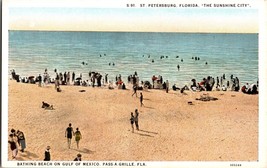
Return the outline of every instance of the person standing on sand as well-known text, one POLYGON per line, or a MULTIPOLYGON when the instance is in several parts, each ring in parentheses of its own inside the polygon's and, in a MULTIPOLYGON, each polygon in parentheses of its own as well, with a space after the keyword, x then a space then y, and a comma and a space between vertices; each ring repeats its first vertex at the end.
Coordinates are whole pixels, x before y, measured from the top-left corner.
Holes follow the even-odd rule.
POLYGON ((168 93, 169 87, 169 83, 167 79, 166 84, 166 93, 168 93))
POLYGON ((38 80, 38 86, 41 87, 42 85, 42 77, 39 73, 38 80))
POLYGON ((44 161, 50 161, 51 160, 50 153, 50 146, 47 146, 45 153, 45 156, 44 161))
POLYGON ((72 83, 75 79, 75 73, 73 71, 72 76, 72 83))
POLYGON ((74 133, 75 139, 77 145, 77 149, 79 149, 79 142, 81 138, 82 140, 82 136, 80 130, 79 132, 79 128, 76 128, 76 132, 74 133))
POLYGON ((139 130, 138 118, 139 116, 138 109, 135 109, 135 113, 134 120, 136 126, 136 130, 140 131, 139 130))
POLYGON ((135 83, 133 86, 134 94, 133 92, 132 96, 135 94, 137 98, 137 85, 135 83))
POLYGON ((18 148, 15 140, 14 139, 14 135, 12 134, 9 135, 10 139, 11 140, 8 140, 9 145, 10 143, 10 148, 12 152, 12 159, 16 159, 18 152, 18 148))
POLYGON ((131 112, 131 116, 130 121, 132 129, 132 133, 134 133, 134 126, 135 118, 133 114, 133 112, 131 112))
POLYGON ((72 136, 74 133, 73 128, 70 126, 73 124, 69 123, 69 128, 68 126, 65 132, 65 137, 67 137, 68 147, 70 149, 71 142, 72 136))
POLYGON ((143 103, 143 95, 141 91, 140 96, 140 100, 141 108, 144 104, 143 103))
POLYGON ((21 147, 21 152, 24 152, 24 150, 26 147, 26 143, 24 133, 21 131, 17 130, 17 133, 18 143, 21 147))

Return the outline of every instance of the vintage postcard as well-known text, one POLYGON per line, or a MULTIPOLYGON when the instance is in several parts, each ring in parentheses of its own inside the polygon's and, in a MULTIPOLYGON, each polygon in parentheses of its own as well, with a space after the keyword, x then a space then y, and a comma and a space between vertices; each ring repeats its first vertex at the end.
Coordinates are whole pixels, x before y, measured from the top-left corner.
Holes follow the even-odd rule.
POLYGON ((262 168, 267 166, 266 158, 266 112, 265 103, 266 68, 265 41, 266 37, 265 2, 261 0, 252 1, 242 0, 209 1, 157 0, 142 1, 120 0, 79 1, 7 0, 3 2, 2 85, 2 123, 1 154, 3 167, 184 167, 253 167, 262 168))

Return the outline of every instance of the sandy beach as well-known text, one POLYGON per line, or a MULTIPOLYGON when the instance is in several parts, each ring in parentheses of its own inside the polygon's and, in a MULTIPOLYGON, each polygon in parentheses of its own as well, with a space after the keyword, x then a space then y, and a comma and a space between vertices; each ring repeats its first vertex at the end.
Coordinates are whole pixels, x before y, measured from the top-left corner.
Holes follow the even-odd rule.
MULTIPOLYGON (((51 161, 71 161, 81 152, 83 160, 96 160, 101 161, 105 160, 130 161, 254 161, 258 160, 258 95, 248 95, 241 92, 224 91, 200 92, 185 91, 184 95, 177 91, 170 90, 168 94, 163 90, 154 90, 142 91, 144 98, 144 107, 140 106, 139 98, 132 95, 132 89, 126 90, 115 89, 110 91, 107 87, 98 88, 75 86, 61 86, 62 92, 56 92, 53 84, 41 87, 35 84, 18 83, 11 79, 8 83, 8 133, 12 128, 24 131, 27 146, 24 153, 19 152, 17 160, 26 160, 43 161, 46 146, 51 145, 51 161), (65 131, 70 122, 75 130, 78 126, 82 134, 82 138, 80 142, 80 149, 77 149, 75 140, 72 139, 71 149, 68 149, 65 131), (139 111, 139 119, 140 131, 131 132, 130 115, 137 107, 139 111), (195 99, 208 95, 219 99, 215 101, 200 101, 195 99), (54 105, 54 110, 46 110, 42 108, 42 101, 54 105), (187 103, 191 101, 192 105, 187 103)), ((10 148, 7 157, 12 160, 10 148)))

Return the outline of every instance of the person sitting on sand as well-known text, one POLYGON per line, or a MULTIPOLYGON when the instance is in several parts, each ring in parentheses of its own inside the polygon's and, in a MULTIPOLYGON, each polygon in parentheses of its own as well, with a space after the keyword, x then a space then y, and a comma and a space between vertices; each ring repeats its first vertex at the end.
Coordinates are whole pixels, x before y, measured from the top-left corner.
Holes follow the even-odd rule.
POLYGON ((204 79, 199 83, 198 84, 200 91, 205 91, 206 90, 205 86, 206 80, 206 78, 202 78, 204 79))
POLYGON ((42 104, 42 108, 46 108, 50 106, 50 104, 46 103, 43 101, 42 104))
POLYGON ((114 89, 114 88, 111 82, 110 81, 108 88, 109 89, 114 89))
POLYGON ((227 91, 227 86, 226 88, 224 84, 222 87, 222 91, 227 91))
POLYGON ((43 100, 42 104, 42 108, 44 108, 46 110, 53 110, 53 108, 54 110, 53 105, 51 105, 47 103, 46 104, 43 100))
POLYGON ((194 83, 189 87, 194 91, 198 90, 197 89, 196 79, 194 79, 190 80, 194 83))
POLYGON ((57 92, 61 92, 62 90, 61 91, 59 84, 57 87, 57 92))
POLYGON ((189 89, 186 84, 185 86, 181 88, 180 92, 183 93, 184 93, 185 90, 189 90, 189 89))
POLYGON ((181 89, 177 87, 175 83, 172 87, 172 88, 175 92, 178 88, 179 91, 181 89))

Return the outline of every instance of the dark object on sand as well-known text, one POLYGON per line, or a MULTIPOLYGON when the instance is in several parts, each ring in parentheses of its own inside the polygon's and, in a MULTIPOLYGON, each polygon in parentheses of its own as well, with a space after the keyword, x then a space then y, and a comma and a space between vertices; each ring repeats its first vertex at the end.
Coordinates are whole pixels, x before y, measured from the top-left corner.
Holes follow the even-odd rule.
POLYGON ((152 87, 152 83, 151 85, 149 81, 145 81, 144 83, 144 87, 148 88, 149 89, 153 88, 152 87))
POLYGON ((193 102, 192 101, 188 101, 188 105, 193 105, 193 102))
POLYGON ((52 107, 54 106, 47 103, 43 102, 42 103, 42 108, 44 108, 46 110, 53 110, 54 108, 52 107))
POLYGON ((200 98, 196 98, 196 100, 207 101, 213 101, 218 100, 218 98, 212 97, 209 96, 209 95, 206 95, 202 96, 200 98))
POLYGON ((85 90, 79 90, 79 92, 85 92, 85 90))
POLYGON ((45 108, 50 106, 51 105, 43 101, 42 104, 42 108, 45 108))

